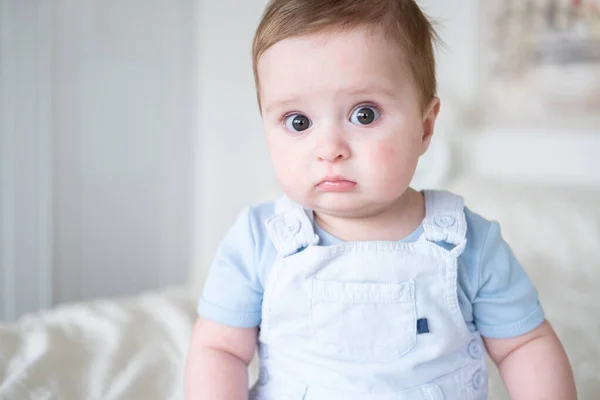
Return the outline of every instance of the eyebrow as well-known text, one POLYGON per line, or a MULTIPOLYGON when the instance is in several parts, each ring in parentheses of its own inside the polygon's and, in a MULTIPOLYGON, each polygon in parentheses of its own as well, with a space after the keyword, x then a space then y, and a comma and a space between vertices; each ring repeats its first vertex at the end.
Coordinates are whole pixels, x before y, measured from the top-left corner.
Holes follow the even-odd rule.
MULTIPOLYGON (((358 89, 348 89, 342 90, 338 93, 346 97, 349 96, 363 96, 382 95, 389 98, 394 98, 398 94, 388 89, 382 85, 371 85, 371 86, 358 89)), ((272 112, 279 109, 284 108, 294 103, 298 102, 301 96, 294 95, 288 98, 280 100, 276 100, 269 105, 269 106, 265 108, 265 114, 272 112)))
POLYGON ((366 88, 358 89, 353 89, 341 92, 348 96, 357 96, 361 95, 365 96, 374 95, 382 95, 389 98, 395 98, 397 94, 384 86, 380 85, 375 85, 366 88))
POLYGON ((264 108, 264 113, 267 114, 271 113, 275 110, 286 108, 291 104, 297 102, 299 98, 297 97, 291 97, 291 98, 283 100, 278 100, 270 104, 268 107, 264 108))

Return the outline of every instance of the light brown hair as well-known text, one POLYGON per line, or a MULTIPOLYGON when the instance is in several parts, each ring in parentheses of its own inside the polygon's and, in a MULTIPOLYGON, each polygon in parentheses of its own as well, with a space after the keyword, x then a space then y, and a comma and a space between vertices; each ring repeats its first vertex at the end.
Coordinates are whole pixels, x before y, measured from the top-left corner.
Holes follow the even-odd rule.
POLYGON ((421 93, 424 106, 436 95, 437 88, 435 70, 434 44, 438 37, 431 23, 421 10, 414 0, 272 0, 266 8, 254 38, 252 51, 254 76, 259 104, 260 108, 259 81, 257 70, 257 63, 262 54, 279 41, 293 37, 304 36, 325 31, 344 31, 366 26, 376 32, 381 32, 386 39, 399 46, 404 53, 415 85, 421 93))

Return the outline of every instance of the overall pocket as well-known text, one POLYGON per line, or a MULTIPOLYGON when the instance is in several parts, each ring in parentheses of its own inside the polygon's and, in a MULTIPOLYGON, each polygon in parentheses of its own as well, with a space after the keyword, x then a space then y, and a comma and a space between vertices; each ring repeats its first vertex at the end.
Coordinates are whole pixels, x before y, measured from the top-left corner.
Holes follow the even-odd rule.
POLYGON ((317 350, 326 354, 346 359, 365 360, 381 360, 398 358, 410 350, 416 344, 416 314, 414 294, 415 290, 413 281, 397 283, 363 283, 313 280, 311 286, 310 306, 311 312, 310 321, 317 350))

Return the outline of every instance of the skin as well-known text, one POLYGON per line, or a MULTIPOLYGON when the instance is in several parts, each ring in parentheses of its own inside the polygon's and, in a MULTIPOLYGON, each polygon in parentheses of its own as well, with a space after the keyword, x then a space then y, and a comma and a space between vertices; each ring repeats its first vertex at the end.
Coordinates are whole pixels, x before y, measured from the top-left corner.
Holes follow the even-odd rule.
MULTIPOLYGON (((434 98, 424 104, 407 68, 403 51, 376 34, 363 29, 344 32, 326 32, 283 40, 267 50, 259 60, 258 70, 264 129, 277 179, 288 197, 314 210, 316 221, 331 234, 348 241, 373 240, 399 240, 415 230, 424 218, 423 196, 409 187, 419 159, 429 146, 440 105, 439 99, 434 98), (375 120, 364 125, 357 116, 366 106, 375 120), (300 116, 309 128, 298 132, 293 123, 300 116)), ((512 399, 577 399, 570 365, 562 346, 548 322, 527 334, 511 339, 484 338, 488 353, 498 367, 512 399)), ((246 399, 248 395, 247 367, 255 351, 258 328, 243 329, 228 327, 200 318, 194 330, 186 371, 186 399, 246 399)))

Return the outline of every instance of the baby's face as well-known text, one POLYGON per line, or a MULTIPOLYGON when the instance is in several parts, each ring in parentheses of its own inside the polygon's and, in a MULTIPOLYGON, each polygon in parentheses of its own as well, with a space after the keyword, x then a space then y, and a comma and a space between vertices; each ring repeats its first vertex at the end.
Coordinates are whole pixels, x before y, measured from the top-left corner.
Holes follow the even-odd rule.
POLYGON ((323 33, 281 41, 266 51, 257 63, 264 128, 277 179, 285 193, 292 199, 318 212, 341 217, 363 217, 380 212, 400 201, 412 178, 419 158, 427 148, 439 105, 437 98, 423 111, 419 91, 411 82, 411 75, 403 60, 403 52, 382 37, 359 29, 343 33, 323 33))

